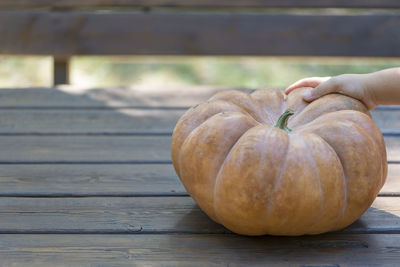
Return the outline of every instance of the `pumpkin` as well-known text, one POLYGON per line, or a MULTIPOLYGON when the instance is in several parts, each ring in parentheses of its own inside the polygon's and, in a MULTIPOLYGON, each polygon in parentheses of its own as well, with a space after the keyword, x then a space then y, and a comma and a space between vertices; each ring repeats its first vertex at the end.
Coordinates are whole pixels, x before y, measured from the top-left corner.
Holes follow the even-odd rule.
POLYGON ((232 90, 218 93, 206 102, 190 108, 179 120, 173 132, 171 150, 173 165, 185 188, 201 208, 211 219, 236 233, 246 235, 280 235, 295 236, 309 234, 317 234, 342 229, 357 220, 371 205, 385 181, 387 173, 387 163, 385 146, 382 134, 371 118, 367 108, 358 100, 339 94, 330 94, 309 103, 303 101, 302 92, 310 88, 304 88, 293 91, 286 97, 280 90, 274 89, 257 90, 251 93, 232 90))

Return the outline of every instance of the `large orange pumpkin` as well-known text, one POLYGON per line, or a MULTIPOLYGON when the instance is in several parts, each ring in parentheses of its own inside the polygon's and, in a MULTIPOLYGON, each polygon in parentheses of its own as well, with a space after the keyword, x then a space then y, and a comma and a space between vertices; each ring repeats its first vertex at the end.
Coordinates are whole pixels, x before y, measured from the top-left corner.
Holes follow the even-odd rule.
POLYGON ((239 91, 224 91, 217 94, 208 101, 191 108, 179 120, 173 133, 172 144, 172 158, 175 169, 186 189, 205 213, 214 220, 236 233, 247 235, 294 235, 315 234, 342 229, 358 219, 371 205, 385 181, 387 173, 386 151, 382 134, 371 118, 365 106, 357 100, 340 94, 331 94, 309 103, 302 101, 302 92, 308 88, 293 91, 287 98, 281 91, 273 89, 257 90, 250 94, 239 91))

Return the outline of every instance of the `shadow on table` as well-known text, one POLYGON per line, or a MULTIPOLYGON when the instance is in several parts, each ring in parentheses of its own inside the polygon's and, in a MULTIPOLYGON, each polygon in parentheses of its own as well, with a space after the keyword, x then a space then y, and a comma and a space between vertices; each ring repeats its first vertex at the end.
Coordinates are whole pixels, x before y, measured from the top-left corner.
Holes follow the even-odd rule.
POLYGON ((199 257, 217 262, 223 262, 227 264, 233 263, 241 265, 257 265, 266 263, 279 266, 340 266, 344 264, 348 266, 355 265, 366 266, 370 264, 376 264, 385 261, 380 257, 387 257, 386 253, 396 253, 388 248, 399 240, 398 236, 392 233, 400 233, 400 217, 376 208, 370 208, 366 214, 354 223, 341 231, 318 235, 294 237, 264 236, 255 237, 241 236, 233 233, 208 218, 206 214, 201 211, 196 204, 190 211, 181 217, 175 227, 189 234, 176 237, 169 240, 169 246, 179 249, 184 248, 188 251, 196 251, 199 257), (183 229, 192 229, 187 232, 183 229))

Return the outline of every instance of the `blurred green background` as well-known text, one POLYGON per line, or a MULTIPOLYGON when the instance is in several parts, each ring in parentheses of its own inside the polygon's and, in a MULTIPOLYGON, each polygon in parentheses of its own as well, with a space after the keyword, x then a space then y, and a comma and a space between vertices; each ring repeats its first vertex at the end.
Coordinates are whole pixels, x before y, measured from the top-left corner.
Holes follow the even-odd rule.
MULTIPOLYGON (((153 86, 210 85, 256 88, 263 87, 278 87, 282 88, 303 77, 316 76, 331 76, 346 73, 364 73, 371 72, 385 68, 400 66, 400 59, 372 58, 325 58, 303 57, 170 57, 131 56, 127 57, 111 57, 83 56, 73 58, 71 64, 71 85, 87 88, 102 88, 107 87, 145 85, 153 86)), ((52 57, 0 56, 0 88, 25 87, 50 87, 52 83, 52 57)))

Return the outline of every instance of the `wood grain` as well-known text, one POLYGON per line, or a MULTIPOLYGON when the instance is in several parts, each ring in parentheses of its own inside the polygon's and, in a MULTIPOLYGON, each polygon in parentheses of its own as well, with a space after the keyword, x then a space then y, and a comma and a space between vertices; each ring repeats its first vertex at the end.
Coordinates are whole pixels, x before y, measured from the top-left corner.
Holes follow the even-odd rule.
POLYGON ((0 259, 5 265, 26 264, 30 266, 56 265, 61 266, 88 266, 109 264, 113 266, 228 266, 263 266, 267 265, 282 266, 322 266, 326 267, 341 266, 395 266, 399 259, 398 246, 400 239, 400 235, 328 235, 312 237, 290 238, 269 237, 251 238, 234 235, 108 235, 2 235, 0 251, 0 259))
POLYGON ((326 267, 341 266, 396 266, 400 258, 399 249, 400 235, 396 234, 362 235, 328 235, 293 238, 267 237, 252 238, 233 235, 194 235, 184 234, 182 235, 2 235, 0 243, 0 260, 5 265, 54 266, 102 266, 106 265, 119 266, 247 266, 322 266, 326 267))
MULTIPOLYGON (((109 197, 114 196, 177 196, 188 195, 176 174, 171 164, 137 164, 133 165, 125 164, 104 165, 98 164, 90 164, 88 165, 76 164, 65 165, 61 164, 43 164, 37 165, 33 164, 27 165, 0 165, 0 196, 64 197, 105 196, 109 197)), ((396 164, 390 164, 387 181, 380 193, 382 195, 396 195, 400 196, 400 165, 396 164)))
POLYGON ((62 56, 81 55, 162 55, 255 55, 352 56, 372 56, 391 57, 400 56, 400 40, 399 35, 400 17, 396 15, 300 15, 278 14, 216 13, 209 14, 199 13, 177 13, 99 12, 88 12, 2 11, 0 15, 0 54, 29 54, 62 56))
MULTIPOLYGON (((377 198, 373 205, 357 222, 340 232, 316 236, 291 238, 265 237, 252 238, 233 235, 223 227, 211 221, 186 194, 170 163, 170 136, 149 135, 145 136, 104 136, 67 135, 81 131, 96 133, 133 132, 138 129, 146 129, 155 133, 168 128, 184 109, 109 108, 109 95, 105 94, 77 96, 58 92, 28 90, 18 99, 18 94, 6 91, 0 98, 0 144, 2 151, 0 156, 0 266, 91 266, 95 265, 130 266, 134 265, 169 266, 228 266, 270 265, 285 266, 336 266, 397 265, 399 259, 400 227, 399 164, 390 164, 388 181, 380 194, 397 196, 377 198), (39 133, 51 132, 65 134, 58 136, 31 136, 32 131, 39 133), (165 164, 147 164, 151 162, 161 162, 165 164), (24 131, 27 135, 14 136, 24 131), (76 110, 68 110, 73 105, 76 110)), ((389 135, 386 139, 390 159, 399 160, 400 138, 389 135)), ((156 106, 168 102, 155 96, 138 103, 149 102, 156 106)), ((392 110, 390 119, 380 113, 379 121, 394 121, 397 112, 392 110)), ((122 97, 111 104, 129 104, 122 97)))
MULTIPOLYGON (((55 164, 45 165, 0 165, 0 196, 64 196, 124 196, 169 195, 187 195, 186 191, 176 175, 172 165, 168 164, 152 164, 146 165, 141 164, 131 165, 124 164, 106 165, 99 164, 83 165, 80 164, 64 165, 55 164)), ((400 190, 400 185, 398 189, 392 188, 391 192, 400 190)))
MULTIPOLYGON (((0 135, 25 134, 39 135, 54 134, 79 134, 83 135, 96 134, 138 134, 142 133, 165 134, 171 134, 177 122, 187 109, 185 108, 145 108, 147 107, 104 109, 83 108, 60 109, 54 106, 54 109, 42 109, 38 108, 26 109, 22 108, 10 109, 0 109, 0 135)), ((374 110, 371 113, 374 120, 384 134, 387 132, 400 134, 400 110, 374 110)))
POLYGON ((385 136, 387 137, 384 137, 386 147, 387 157, 389 162, 391 161, 395 162, 395 161, 399 162, 400 160, 400 139, 397 137, 389 136, 385 136))
POLYGON ((172 134, 175 124, 185 111, 180 109, 173 110, 153 109, 142 109, 127 109, 109 110, 105 109, 99 110, 81 110, 83 109, 75 110, 36 110, 0 110, 0 134, 19 134, 23 133, 28 134, 80 134, 113 134, 156 133, 172 134))
POLYGON ((388 174, 386 182, 382 189, 381 188, 380 194, 385 194, 389 195, 394 194, 400 194, 400 165, 398 164, 389 164, 388 169, 388 174))
POLYGON ((73 163, 118 163, 125 162, 129 164, 136 162, 150 162, 154 163, 161 162, 170 162, 170 150, 171 136, 121 136, 115 137, 111 136, 0 136, 0 146, 3 150, 0 154, 0 163, 25 162, 41 163, 45 162, 60 163, 66 162, 73 163))
MULTIPOLYGON (((137 232, 146 233, 229 233, 226 229, 210 220, 198 207, 190 197, 115 197, 107 198, 99 197, 77 198, 31 198, 7 197, 0 200, 0 233, 133 233, 137 232)), ((355 223, 342 231, 346 233, 395 233, 400 234, 400 197, 378 197, 368 211, 355 223)))
MULTIPOLYGON (((215 94, 221 91, 228 90, 241 90, 247 92, 252 92, 255 88, 230 88, 218 86, 200 86, 188 85, 186 86, 172 86, 158 87, 140 86, 88 89, 71 86, 61 86, 53 88, 14 88, 11 90, 2 90, 0 100, 0 110, 33 110, 37 109, 48 110, 104 110, 102 109, 115 110, 129 108, 161 109, 165 110, 169 109, 176 109, 185 110, 192 106, 207 100, 215 94)), ((379 106, 371 113, 380 112, 385 116, 390 111, 400 111, 400 106, 379 106)))
POLYGON ((400 109, 398 110, 382 109, 376 109, 372 111, 371 110, 371 114, 373 119, 381 130, 384 131, 400 132, 400 109))
POLYGON ((74 109, 95 109, 95 110, 133 107, 158 108, 162 107, 167 108, 187 108, 206 100, 219 91, 224 90, 235 89, 215 86, 195 86, 166 86, 161 88, 157 87, 139 86, 125 87, 117 88, 87 89, 71 86, 61 86, 54 88, 21 88, 1 91, 0 106, 1 109, 59 109, 65 110, 74 109))
POLYGON ((349 1, 341 0, 337 1, 333 0, 268 0, 237 0, 233 1, 225 0, 216 1, 206 0, 85 0, 81 1, 75 0, 61 0, 57 1, 41 0, 30 1, 28 0, 1 0, 0 7, 17 8, 74 8, 89 7, 93 8, 100 7, 170 7, 175 8, 179 7, 192 8, 258 8, 281 7, 287 7, 291 8, 298 7, 306 7, 310 8, 317 7, 327 7, 346 8, 351 7, 364 8, 396 8, 400 7, 399 1, 391 0, 355 0, 349 1))
MULTIPOLYGON (((144 162, 145 163, 170 163, 170 152, 171 136, 153 136, 149 135, 141 136, 28 136, 14 136, 0 136, 0 146, 3 150, 0 154, 0 164, 17 163, 103 163, 119 163, 124 162, 128 164, 144 162)), ((385 140, 387 151, 389 161, 400 161, 400 139, 392 136, 386 136, 385 140)))

